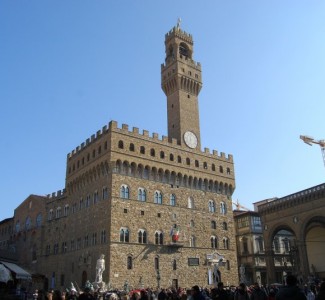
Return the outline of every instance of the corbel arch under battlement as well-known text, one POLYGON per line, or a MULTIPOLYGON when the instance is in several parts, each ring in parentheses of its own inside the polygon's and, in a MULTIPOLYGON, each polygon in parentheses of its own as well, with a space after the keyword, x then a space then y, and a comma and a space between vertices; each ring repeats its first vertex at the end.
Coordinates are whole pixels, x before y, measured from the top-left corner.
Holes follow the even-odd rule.
POLYGON ((118 159, 115 163, 115 171, 121 175, 125 175, 162 182, 162 183, 174 185, 179 186, 190 187, 188 188, 196 189, 229 195, 231 195, 233 191, 233 188, 231 184, 210 180, 206 178, 194 176, 183 175, 182 173, 173 171, 167 169, 152 167, 148 165, 138 164, 134 162, 125 161, 123 162, 118 159))

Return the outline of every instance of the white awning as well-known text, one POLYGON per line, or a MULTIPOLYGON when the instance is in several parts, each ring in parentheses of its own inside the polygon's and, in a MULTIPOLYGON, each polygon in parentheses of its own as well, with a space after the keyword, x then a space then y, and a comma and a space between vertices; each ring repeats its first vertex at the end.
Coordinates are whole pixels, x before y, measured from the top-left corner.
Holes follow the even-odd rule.
POLYGON ((2 264, 10 270, 16 274, 16 279, 32 280, 30 279, 32 279, 30 274, 26 271, 17 265, 16 264, 7 262, 1 261, 2 264))

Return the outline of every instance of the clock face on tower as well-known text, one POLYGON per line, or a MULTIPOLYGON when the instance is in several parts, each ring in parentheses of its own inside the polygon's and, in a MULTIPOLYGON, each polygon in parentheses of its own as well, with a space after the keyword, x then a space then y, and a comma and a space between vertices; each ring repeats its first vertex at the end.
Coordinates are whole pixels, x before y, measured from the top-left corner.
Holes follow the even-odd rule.
POLYGON ((196 136, 193 132, 189 131, 188 131, 184 133, 184 140, 186 144, 188 147, 193 149, 197 147, 198 141, 196 136))

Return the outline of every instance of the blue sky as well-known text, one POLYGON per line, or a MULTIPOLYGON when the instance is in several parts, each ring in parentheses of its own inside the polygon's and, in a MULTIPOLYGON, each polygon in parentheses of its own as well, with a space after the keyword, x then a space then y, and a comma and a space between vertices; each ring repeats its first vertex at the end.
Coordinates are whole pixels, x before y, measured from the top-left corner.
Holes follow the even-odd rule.
POLYGON ((202 64, 203 87, 199 97, 201 134, 201 146, 234 155, 236 180, 236 190, 232 199, 251 209, 252 203, 269 197, 281 197, 325 182, 325 171, 319 145, 309 147, 299 139, 299 134, 308 134, 318 140, 325 139, 324 121, 325 101, 325 1, 231 1, 210 0, 202 1, 165 0, 161 1, 79 1, 44 1, 38 0, 22 1, 2 0, 0 4, 0 82, 1 186, 1 201, 0 220, 12 216, 15 208, 31 194, 45 195, 64 188, 66 160, 67 154, 112 120, 167 136, 166 98, 160 87, 160 66, 164 61, 164 36, 177 22, 178 17, 182 18, 181 28, 192 35, 194 40, 194 59, 202 64))

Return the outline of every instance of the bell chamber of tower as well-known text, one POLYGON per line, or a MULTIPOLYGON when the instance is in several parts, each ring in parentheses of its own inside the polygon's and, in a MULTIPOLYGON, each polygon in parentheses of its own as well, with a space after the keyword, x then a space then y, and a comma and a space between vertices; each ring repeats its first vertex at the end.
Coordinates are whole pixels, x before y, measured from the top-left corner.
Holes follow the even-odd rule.
POLYGON ((201 65, 193 60, 193 40, 191 35, 182 30, 179 24, 165 35, 165 63, 161 65, 161 86, 167 97, 168 138, 177 140, 180 145, 184 144, 191 149, 200 149, 201 145, 200 134, 198 95, 202 86, 201 69, 201 65))

